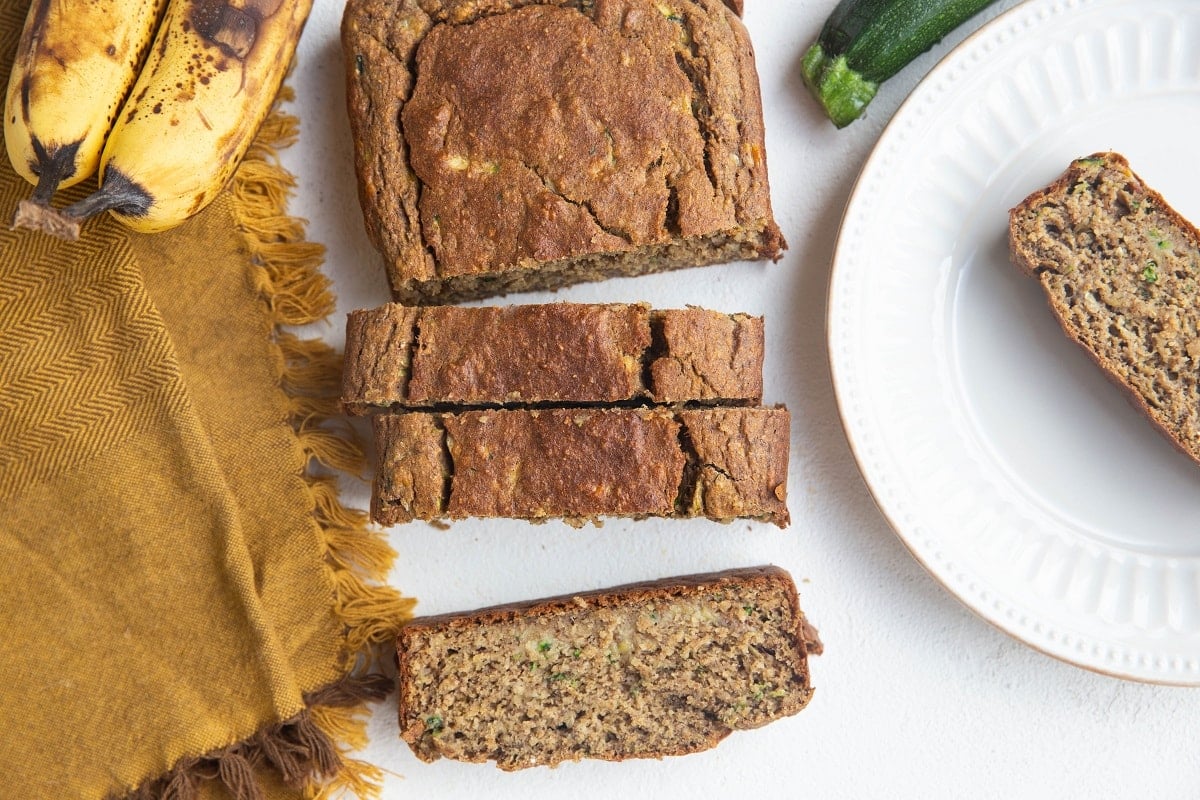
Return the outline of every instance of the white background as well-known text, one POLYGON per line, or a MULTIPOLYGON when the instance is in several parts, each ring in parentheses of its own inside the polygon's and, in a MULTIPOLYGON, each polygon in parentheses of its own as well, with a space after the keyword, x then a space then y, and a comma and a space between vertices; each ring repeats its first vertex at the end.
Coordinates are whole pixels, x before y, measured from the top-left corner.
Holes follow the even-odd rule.
MULTIPOLYGON (((789 503, 794 524, 785 531, 754 523, 609 520, 602 528, 498 521, 459 523, 444 531, 422 524, 394 527, 387 535, 400 555, 390 580, 429 614, 686 573, 766 563, 785 566, 798 582, 803 608, 821 632, 827 653, 812 662, 816 696, 805 712, 758 730, 734 734, 710 752, 662 761, 585 762, 508 774, 487 765, 418 762, 397 736, 394 696, 376 707, 370 725, 372 744, 361 756, 389 771, 383 797, 692 797, 733 796, 835 798, 1195 797, 1200 794, 1200 749, 1194 735, 1200 715, 1200 690, 1127 683, 1053 660, 999 632, 964 608, 914 561, 873 504, 842 433, 830 378, 825 336, 825 301, 834 244, 844 205, 860 168, 892 113, 925 72, 972 28, 1017 2, 1003 0, 886 83, 864 118, 839 132, 822 117, 799 81, 798 62, 835 4, 834 0, 746 0, 745 20, 755 46, 763 96, 774 209, 790 247, 779 264, 712 267, 576 287, 550 295, 516 295, 492 302, 647 301, 657 307, 701 306, 766 315, 766 403, 786 402, 793 416, 789 503)), ((328 246, 327 268, 340 302, 329 322, 309 330, 341 347, 345 312, 389 301, 383 270, 363 231, 354 181, 338 31, 342 2, 319 0, 302 39, 294 84, 302 127, 300 143, 284 153, 284 163, 299 179, 291 211, 309 220, 309 237, 328 246)), ((349 483, 350 502, 366 507, 366 485, 349 483)))

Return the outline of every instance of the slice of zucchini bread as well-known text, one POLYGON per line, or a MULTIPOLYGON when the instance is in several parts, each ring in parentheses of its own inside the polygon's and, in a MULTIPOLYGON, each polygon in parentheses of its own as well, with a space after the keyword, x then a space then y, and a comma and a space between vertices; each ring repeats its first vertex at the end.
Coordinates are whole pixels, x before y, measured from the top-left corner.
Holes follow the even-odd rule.
POLYGON ((1121 154, 1103 152, 1073 161, 1064 175, 1046 188, 1033 193, 1010 212, 1010 247, 1014 263, 1038 280, 1067 336, 1083 347, 1113 381, 1124 388, 1154 424, 1187 455, 1200 462, 1200 368, 1200 309, 1197 304, 1200 275, 1200 233, 1136 175, 1121 154))
POLYGON ((777 259, 785 244, 771 210, 758 79, 748 33, 736 13, 718 0, 349 0, 343 16, 342 39, 360 199, 368 235, 383 255, 394 297, 405 304, 449 303, 514 291, 554 288, 577 282, 734 260, 777 259))
POLYGON ((749 517, 785 527, 790 523, 786 502, 790 418, 786 408, 715 408, 691 409, 637 408, 510 410, 386 413, 373 417, 377 459, 372 496, 372 518, 381 524, 474 517, 504 517, 533 520, 560 518, 576 521, 606 517, 703 517, 723 521, 749 517))
POLYGON ((342 401, 347 413, 362 414, 382 408, 472 407, 561 404, 600 405, 631 402, 748 405, 762 401, 763 318, 694 308, 653 311, 646 305, 556 303, 480 308, 450 306, 412 307, 393 304, 352 312, 348 315, 342 401))
POLYGON ((493 761, 505 771, 591 758, 615 761, 692 753, 713 747, 731 731, 755 728, 802 710, 813 696, 807 657, 823 650, 814 628, 805 620, 791 576, 778 567, 761 567, 682 577, 475 611, 414 620, 401 630, 398 640, 400 734, 420 760, 433 761, 441 757, 473 762, 493 761))

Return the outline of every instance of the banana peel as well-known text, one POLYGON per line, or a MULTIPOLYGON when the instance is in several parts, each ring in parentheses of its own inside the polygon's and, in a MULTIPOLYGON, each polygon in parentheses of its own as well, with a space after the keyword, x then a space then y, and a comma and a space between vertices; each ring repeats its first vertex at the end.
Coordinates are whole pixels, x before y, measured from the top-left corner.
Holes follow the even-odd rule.
MULTIPOLYGON (((132 230, 149 233, 174 227, 200 211, 215 199, 243 158, 270 109, 291 61, 314 0, 170 0, 141 69, 112 123, 99 158, 100 189, 83 199, 56 212, 38 193, 19 209, 13 223, 66 238, 78 235, 81 222, 106 210, 132 230)), ((147 0, 106 0, 115 3, 137 4, 147 0)))

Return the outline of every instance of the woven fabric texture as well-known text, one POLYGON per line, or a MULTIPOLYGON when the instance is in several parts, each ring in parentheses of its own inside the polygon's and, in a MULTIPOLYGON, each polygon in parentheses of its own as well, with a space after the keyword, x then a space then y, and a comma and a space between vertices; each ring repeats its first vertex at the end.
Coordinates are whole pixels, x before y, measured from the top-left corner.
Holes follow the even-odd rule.
MULTIPOLYGON (((90 221, 73 244, 30 231, 0 231, 0 742, 6 755, 0 797, 84 798, 179 796, 314 796, 342 784, 369 794, 373 768, 348 759, 346 749, 361 741, 362 702, 381 693, 382 682, 362 676, 371 648, 389 640, 411 604, 378 583, 393 555, 358 513, 339 505, 335 478, 320 470, 358 469, 360 453, 335 423, 338 358, 319 342, 301 341, 282 329, 328 315, 333 301, 319 268, 321 249, 303 240, 303 227, 283 214, 290 179, 273 160, 273 148, 296 134, 295 121, 275 113, 232 184, 207 211, 175 230, 155 235, 131 234, 107 216, 90 221)), ((0 11, 0 85, 4 85, 24 16, 23 3, 6 3, 0 11)), ((8 215, 30 190, 5 161, 0 167, 0 214, 8 215)))

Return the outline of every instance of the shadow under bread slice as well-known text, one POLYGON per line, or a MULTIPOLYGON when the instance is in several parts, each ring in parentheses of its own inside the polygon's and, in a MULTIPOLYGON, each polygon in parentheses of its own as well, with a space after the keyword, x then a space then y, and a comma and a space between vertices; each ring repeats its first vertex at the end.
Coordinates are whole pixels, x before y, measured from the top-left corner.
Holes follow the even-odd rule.
POLYGON ((452 306, 410 307, 393 304, 348 314, 342 400, 347 413, 363 414, 379 408, 476 407, 514 405, 610 405, 616 403, 653 403, 758 404, 762 399, 763 319, 743 314, 729 314, 697 308, 652 310, 646 304, 599 304, 555 303, 473 308, 452 306))
POLYGON ((549 3, 517 0, 350 0, 343 15, 342 41, 360 201, 368 235, 383 256, 394 298, 407 304, 450 303, 493 295, 728 261, 778 258, 786 244, 773 216, 770 201, 759 83, 749 36, 739 17, 720 0, 555 0, 549 3))
POLYGON ((1083 347, 1112 381, 1124 388, 1147 417, 1183 452, 1200 462, 1200 293, 1200 233, 1133 172, 1124 156, 1108 151, 1073 161, 1064 175, 1011 210, 1009 236, 1012 257, 1017 266, 1038 280, 1067 336, 1083 347))
POLYGON ((688 754, 711 748, 732 731, 755 728, 802 710, 813 697, 808 658, 823 651, 815 629, 805 620, 792 578, 779 567, 759 567, 675 578, 468 612, 413 620, 401 630, 397 641, 400 733, 420 760, 433 761, 442 757, 472 762, 494 761, 501 769, 512 770, 590 757, 614 761, 688 754))
POLYGON ((688 409, 640 408, 505 410, 387 413, 373 417, 377 461, 372 500, 372 518, 381 524, 475 517, 509 517, 535 521, 558 517, 578 522, 606 516, 704 518, 724 521, 748 517, 785 527, 790 522, 786 502, 790 417, 786 408, 721 407, 688 409))

